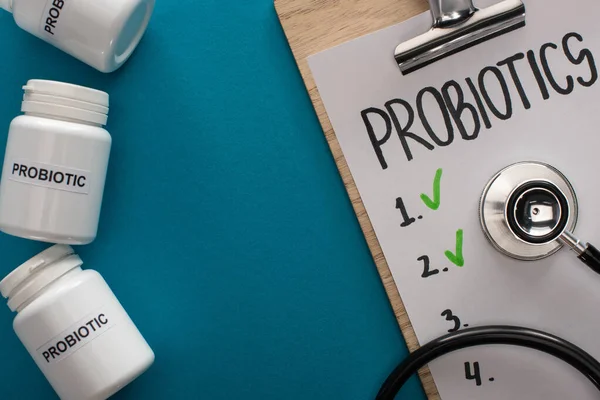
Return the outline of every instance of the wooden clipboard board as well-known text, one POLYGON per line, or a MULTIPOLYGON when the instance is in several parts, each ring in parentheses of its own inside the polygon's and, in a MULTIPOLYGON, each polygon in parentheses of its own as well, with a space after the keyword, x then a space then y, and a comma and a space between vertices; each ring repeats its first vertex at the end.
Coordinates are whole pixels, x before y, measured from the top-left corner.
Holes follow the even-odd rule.
MULTIPOLYGON (((335 134, 312 75, 307 60, 309 56, 381 29, 401 22, 428 10, 427 1, 420 0, 275 0, 275 7, 326 137, 373 257, 403 335, 411 352, 418 348, 419 344, 389 268, 335 134)), ((428 368, 423 368, 419 374, 429 400, 441 399, 428 368)), ((390 58, 394 50, 390 49, 390 58)))

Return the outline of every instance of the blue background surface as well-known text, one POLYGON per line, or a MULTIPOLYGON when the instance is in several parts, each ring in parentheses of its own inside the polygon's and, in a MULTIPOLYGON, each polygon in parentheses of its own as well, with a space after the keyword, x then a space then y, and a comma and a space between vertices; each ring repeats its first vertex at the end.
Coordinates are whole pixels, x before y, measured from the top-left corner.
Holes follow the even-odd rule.
MULTIPOLYGON (((132 59, 118 72, 105 76, 17 28, 8 12, 0 14, 0 35, 3 47, 0 81, 0 125, 5 133, 12 118, 20 114, 21 87, 30 78, 51 79, 84 85, 107 91, 112 98, 108 129, 114 140, 98 239, 90 245, 77 248, 87 267, 102 273, 155 351, 157 360, 148 372, 116 396, 121 399, 373 399, 385 376, 407 353, 403 339, 273 7, 272 1, 159 0, 148 32, 132 59)), ((12 313, 0 306, 0 338, 2 357, 0 388, 2 399, 52 399, 56 396, 12 331, 12 313)), ((5 275, 48 245, 0 235, 0 275, 5 275)), ((414 379, 398 398, 424 399, 418 380, 414 379)), ((0 149, 4 149, 7 134, 1 133, 0 149)))

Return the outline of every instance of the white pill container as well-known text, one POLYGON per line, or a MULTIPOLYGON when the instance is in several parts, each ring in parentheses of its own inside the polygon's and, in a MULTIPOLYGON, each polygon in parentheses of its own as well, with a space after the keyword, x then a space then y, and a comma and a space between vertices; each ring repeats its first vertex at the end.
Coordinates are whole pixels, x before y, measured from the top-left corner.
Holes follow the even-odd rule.
POLYGON ((111 145, 111 136, 103 127, 107 121, 109 98, 107 93, 83 87, 52 81, 30 80, 24 88, 25 92, 22 105, 23 114, 14 119, 10 126, 0 185, 0 230, 9 234, 29 239, 62 244, 87 244, 94 240, 96 236, 111 145))
POLYGON ((156 0, 0 0, 0 7, 13 13, 14 19, 19 27, 102 72, 108 73, 118 69, 130 56, 136 48, 146 29, 156 0))
POLYGON ((104 400, 128 384, 150 367, 154 360, 153 352, 98 271, 81 269, 82 261, 68 245, 55 245, 23 264, 0 282, 0 292, 8 301, 9 308, 17 313, 13 324, 15 332, 61 399, 66 400, 104 400))

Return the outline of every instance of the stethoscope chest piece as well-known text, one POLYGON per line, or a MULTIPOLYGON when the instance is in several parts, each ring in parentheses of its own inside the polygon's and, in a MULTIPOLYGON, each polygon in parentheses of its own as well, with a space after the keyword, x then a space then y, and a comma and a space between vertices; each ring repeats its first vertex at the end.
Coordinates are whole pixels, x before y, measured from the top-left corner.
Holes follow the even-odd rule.
POLYGON ((537 260, 552 255, 562 247, 562 242, 556 239, 574 230, 578 215, 578 207, 576 195, 571 185, 565 176, 552 166, 536 162, 521 162, 507 167, 496 174, 486 185, 480 200, 480 220, 485 235, 496 249, 508 256, 521 260, 537 260))

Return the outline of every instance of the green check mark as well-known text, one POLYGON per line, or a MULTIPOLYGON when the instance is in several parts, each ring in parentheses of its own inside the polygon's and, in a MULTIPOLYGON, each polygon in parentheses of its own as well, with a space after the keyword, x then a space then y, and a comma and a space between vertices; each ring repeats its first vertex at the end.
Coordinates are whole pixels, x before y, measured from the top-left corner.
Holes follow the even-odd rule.
POLYGON ((459 229, 456 233, 456 247, 455 254, 448 250, 444 252, 449 261, 459 267, 464 267, 463 246, 463 230, 459 229))
POLYGON ((437 210, 439 208, 441 199, 440 192, 440 185, 441 181, 442 173, 443 172, 441 168, 437 169, 433 184, 433 201, 429 196, 425 194, 421 194, 420 196, 425 205, 429 208, 433 210, 437 210))

